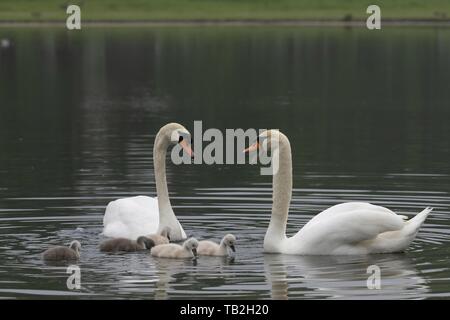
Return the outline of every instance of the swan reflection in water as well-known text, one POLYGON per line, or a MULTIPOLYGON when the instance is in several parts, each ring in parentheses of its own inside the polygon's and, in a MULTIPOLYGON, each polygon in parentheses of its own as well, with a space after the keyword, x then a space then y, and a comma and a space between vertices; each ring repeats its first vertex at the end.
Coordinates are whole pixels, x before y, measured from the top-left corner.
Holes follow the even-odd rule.
POLYGON ((176 297, 177 291, 182 298, 184 291, 194 289, 197 293, 202 291, 207 299, 208 295, 207 287, 217 287, 223 285, 232 274, 224 268, 234 263, 234 258, 224 257, 202 257, 201 261, 198 259, 178 259, 160 258, 154 260, 154 264, 156 281, 154 295, 154 300, 163 300, 176 297))
POLYGON ((273 254, 264 254, 264 261, 266 277, 271 290, 271 298, 279 300, 294 298, 335 299, 391 299, 422 298, 429 290, 425 281, 411 262, 409 257, 403 254, 393 254, 358 256, 308 256, 273 254), (367 273, 367 268, 373 264, 380 268, 381 282, 381 289, 368 289, 367 280, 373 273, 367 273))

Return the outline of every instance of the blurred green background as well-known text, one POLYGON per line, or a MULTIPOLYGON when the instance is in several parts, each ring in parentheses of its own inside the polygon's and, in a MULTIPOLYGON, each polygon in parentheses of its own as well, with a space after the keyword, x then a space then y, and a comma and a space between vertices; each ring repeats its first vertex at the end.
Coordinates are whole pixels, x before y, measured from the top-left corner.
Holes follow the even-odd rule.
POLYGON ((365 0, 126 0, 4 0, 0 0, 0 21, 56 21, 65 20, 67 16, 65 10, 69 4, 78 4, 82 10, 82 20, 87 21, 129 21, 152 20, 162 21, 169 20, 222 20, 226 19, 237 20, 289 20, 294 19, 317 20, 359 20, 367 18, 366 8, 371 4, 376 4, 381 7, 383 19, 404 20, 449 20, 450 14, 450 0, 385 0, 381 1, 365 0))

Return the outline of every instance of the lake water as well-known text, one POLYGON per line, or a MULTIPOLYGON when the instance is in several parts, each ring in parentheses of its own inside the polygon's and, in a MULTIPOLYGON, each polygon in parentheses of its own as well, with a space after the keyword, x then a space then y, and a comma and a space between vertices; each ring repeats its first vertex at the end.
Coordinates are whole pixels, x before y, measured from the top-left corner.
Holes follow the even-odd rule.
POLYGON ((0 49, 0 298, 118 298, 151 299, 181 298, 192 299, 320 299, 413 299, 450 297, 450 210, 450 28, 384 28, 381 32, 355 28, 240 27, 88 28, 76 33, 56 28, 5 28, 0 28, 0 38, 10 38, 10 47, 0 49), (115 198, 139 195, 155 195, 152 154, 154 136, 161 126, 174 120, 193 130, 193 120, 203 120, 203 128, 278 128, 290 138, 293 151, 294 188, 287 233, 292 235, 313 216, 329 206, 346 201, 368 201, 411 216, 429 205, 435 208, 406 254, 344 257, 312 257, 262 254, 262 243, 271 212, 271 177, 260 175, 257 165, 168 165, 168 184, 174 210, 187 233, 201 239, 219 239, 229 231, 238 237, 236 260, 201 257, 198 262, 157 260, 146 253, 108 255, 98 252, 105 206, 115 198), (68 244, 73 238, 82 242, 81 290, 66 289, 66 266, 48 266, 41 261, 39 254, 51 245, 68 244), (369 290, 366 285, 368 266, 375 264, 381 268, 381 290, 369 290))

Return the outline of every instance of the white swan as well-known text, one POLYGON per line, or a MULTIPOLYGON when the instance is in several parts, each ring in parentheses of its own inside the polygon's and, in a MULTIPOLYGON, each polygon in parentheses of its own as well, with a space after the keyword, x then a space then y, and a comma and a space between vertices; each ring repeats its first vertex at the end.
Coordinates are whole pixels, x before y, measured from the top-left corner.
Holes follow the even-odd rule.
POLYGON ((262 133, 257 142, 243 152, 250 152, 261 148, 279 156, 272 157, 273 167, 278 169, 273 176, 273 202, 271 219, 264 240, 264 252, 277 253, 308 255, 340 255, 402 252, 410 245, 432 208, 426 208, 412 219, 405 221, 406 217, 396 214, 392 211, 383 207, 361 202, 351 202, 339 204, 329 208, 314 217, 296 234, 290 238, 286 237, 286 226, 292 190, 292 164, 291 149, 288 137, 276 130, 270 130, 262 133))
POLYGON ((157 197, 155 198, 144 196, 139 196, 119 199, 111 202, 107 206, 103 221, 104 228, 103 233, 105 236, 117 238, 136 239, 141 235, 159 233, 166 227, 170 227, 170 234, 171 240, 176 241, 185 239, 186 235, 181 225, 174 214, 170 201, 167 187, 166 176, 165 162, 167 150, 170 145, 179 143, 180 145, 188 155, 192 156, 192 151, 189 144, 190 138, 190 134, 182 125, 175 123, 171 123, 162 127, 156 136, 154 144, 153 155, 157 197))

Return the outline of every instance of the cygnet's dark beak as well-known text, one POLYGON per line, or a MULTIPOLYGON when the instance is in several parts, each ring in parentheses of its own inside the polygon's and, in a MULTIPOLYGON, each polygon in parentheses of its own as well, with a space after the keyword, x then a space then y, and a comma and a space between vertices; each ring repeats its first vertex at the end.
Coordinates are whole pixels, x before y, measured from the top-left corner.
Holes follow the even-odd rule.
POLYGON ((197 249, 196 248, 192 248, 192 251, 194 255, 194 257, 197 257, 197 249))
POLYGON ((234 244, 232 244, 231 246, 230 244, 230 248, 234 253, 236 251, 235 248, 234 244))
POLYGON ((153 240, 151 239, 147 239, 146 243, 145 241, 146 249, 149 250, 155 246, 155 244, 153 240))

